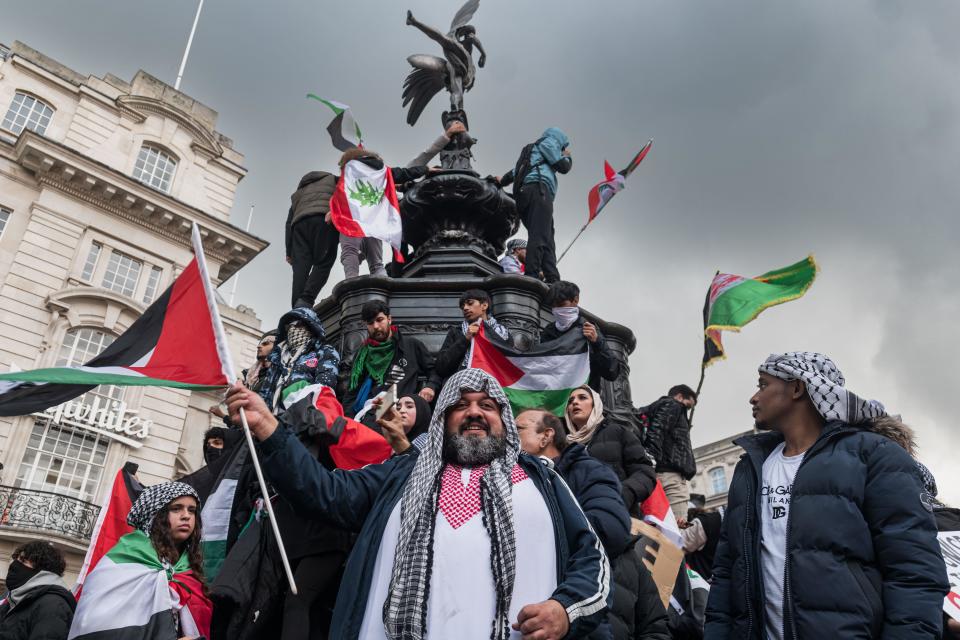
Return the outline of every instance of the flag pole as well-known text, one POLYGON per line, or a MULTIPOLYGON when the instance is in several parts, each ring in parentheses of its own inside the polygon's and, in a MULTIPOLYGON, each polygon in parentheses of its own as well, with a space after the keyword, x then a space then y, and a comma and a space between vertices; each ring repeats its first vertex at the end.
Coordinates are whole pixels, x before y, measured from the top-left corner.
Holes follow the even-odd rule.
POLYGON ((699 398, 702 387, 705 377, 706 363, 701 363, 701 375, 696 390, 696 400, 694 405, 691 409, 688 418, 688 422, 692 428, 692 421, 696 407, 699 402, 699 398))
MULTIPOLYGON (((235 296, 237 291, 239 278, 239 273, 234 275, 233 280, 232 288, 229 300, 229 304, 232 308, 234 304, 235 296)), ((255 204, 251 204, 249 210, 248 219, 245 228, 245 232, 249 233, 255 204)))
MULTIPOLYGON (((226 377, 231 383, 237 379, 231 356, 228 349, 221 319, 210 281, 204 254, 198 225, 194 222, 192 232, 193 245, 205 291, 208 305, 211 315, 218 351, 226 377)), ((274 512, 244 409, 241 407, 239 412, 246 441, 271 525, 278 547, 284 569, 291 591, 296 596, 298 592, 293 574, 274 512)))
POLYGON ((557 260, 558 264, 566 254, 573 245, 579 238, 583 233, 589 225, 591 221, 588 221, 580 230, 574 238, 568 245, 561 254, 557 260))
POLYGON ((194 37, 202 9, 204 0, 199 0, 199 4, 195 16, 185 49, 183 55, 175 83, 174 88, 179 90, 187 61, 194 37))

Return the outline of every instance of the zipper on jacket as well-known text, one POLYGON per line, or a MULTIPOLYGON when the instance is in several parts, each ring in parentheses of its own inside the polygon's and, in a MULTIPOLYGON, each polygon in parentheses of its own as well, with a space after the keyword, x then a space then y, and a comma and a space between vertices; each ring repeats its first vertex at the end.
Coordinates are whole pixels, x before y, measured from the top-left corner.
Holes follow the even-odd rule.
MULTIPOLYGON (((746 504, 751 506, 747 509, 746 517, 746 521, 744 529, 743 550, 743 554, 746 566, 746 600, 748 616, 748 622, 747 639, 752 638, 755 617, 755 613, 753 607, 753 593, 751 588, 752 572, 750 559, 752 555, 748 538, 750 535, 751 530, 750 526, 754 509, 752 493, 753 486, 752 482, 748 483, 746 504)), ((755 465, 748 455, 746 456, 755 476, 756 472, 755 465)))

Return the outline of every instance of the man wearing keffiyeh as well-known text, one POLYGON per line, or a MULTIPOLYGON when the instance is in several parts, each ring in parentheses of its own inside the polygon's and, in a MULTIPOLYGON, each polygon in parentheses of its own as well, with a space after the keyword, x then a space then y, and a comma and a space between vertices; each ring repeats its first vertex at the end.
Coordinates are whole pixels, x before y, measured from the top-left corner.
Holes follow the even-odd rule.
POLYGON ((360 532, 345 571, 330 633, 331 637, 399 640, 454 637, 463 640, 582 637, 603 620, 610 595, 608 562, 599 541, 568 488, 551 469, 519 450, 519 438, 510 405, 497 380, 481 370, 468 369, 455 373, 441 390, 423 449, 353 471, 329 471, 312 459, 286 428, 281 430, 258 396, 240 387, 231 388, 227 401, 233 416, 244 406, 250 427, 261 443, 265 473, 281 493, 305 513, 360 532))
POLYGON ((940 638, 941 608, 948 585, 930 507, 922 501, 923 482, 911 457, 897 443, 873 431, 871 422, 887 415, 881 403, 861 398, 846 388, 843 375, 832 359, 815 352, 772 354, 759 368, 758 391, 749 399, 758 433, 735 440, 746 452, 737 465, 728 493, 728 505, 714 563, 704 638, 774 639, 822 637, 826 630, 838 631, 843 638, 940 638))

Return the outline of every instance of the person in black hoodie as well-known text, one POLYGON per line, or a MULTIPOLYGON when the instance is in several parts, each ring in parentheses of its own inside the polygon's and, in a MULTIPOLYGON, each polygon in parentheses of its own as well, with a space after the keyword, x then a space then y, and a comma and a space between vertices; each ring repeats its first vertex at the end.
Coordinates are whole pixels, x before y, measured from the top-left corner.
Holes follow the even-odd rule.
POLYGON ((317 296, 327 281, 333 264, 336 258, 339 233, 329 222, 329 202, 334 193, 337 180, 336 175, 323 171, 313 171, 304 175, 292 197, 285 228, 286 261, 293 267, 292 307, 303 306, 312 307, 317 296))
POLYGON ((580 311, 579 305, 580 291, 578 286, 571 282, 561 280, 551 285, 547 295, 547 301, 551 306, 555 321, 547 325, 540 333, 540 343, 552 341, 569 331, 580 331, 589 343, 590 375, 588 383, 594 389, 600 389, 600 378, 612 381, 619 376, 621 367, 619 361, 610 350, 603 335, 597 326, 585 319, 580 311))
POLYGON ((660 480, 675 515, 682 518, 686 513, 690 495, 689 482, 696 473, 696 463, 690 433, 691 427, 687 412, 695 406, 697 401, 697 393, 687 385, 679 384, 670 388, 667 395, 660 398, 651 405, 651 414, 650 425, 645 434, 644 446, 654 461, 658 479, 660 480))
POLYGON ((0 640, 66 640, 68 635, 76 606, 76 600, 61 579, 65 570, 65 558, 53 545, 45 541, 34 541, 19 547, 13 552, 5 582, 8 590, 0 600, 0 640))

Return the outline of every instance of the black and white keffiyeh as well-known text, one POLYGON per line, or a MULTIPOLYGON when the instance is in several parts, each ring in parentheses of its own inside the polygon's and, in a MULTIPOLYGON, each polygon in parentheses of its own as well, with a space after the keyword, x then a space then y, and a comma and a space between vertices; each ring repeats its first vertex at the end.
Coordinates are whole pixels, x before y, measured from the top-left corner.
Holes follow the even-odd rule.
POLYGON ((187 484, 180 482, 169 482, 148 487, 142 492, 132 506, 127 518, 127 523, 131 526, 144 532, 149 536, 157 513, 170 502, 184 496, 191 496, 197 500, 197 507, 200 508, 200 498, 194 488, 187 484))
POLYGON ((879 402, 874 400, 865 400, 844 388, 845 380, 837 365, 825 355, 813 352, 791 352, 782 354, 771 354, 759 368, 759 371, 783 380, 800 380, 804 382, 809 396, 819 414, 827 421, 838 420, 851 424, 860 424, 866 421, 886 415, 885 407, 879 402))
MULTIPOLYGON (((508 329, 497 321, 494 316, 490 315, 487 319, 482 321, 486 327, 486 331, 492 331, 504 341, 509 340, 509 333, 508 329)), ((472 350, 468 349, 461 366, 466 367, 469 363, 472 350)), ((466 336, 469 326, 472 324, 464 320, 461 326, 462 333, 466 336)))
POLYGON ((496 610, 491 632, 492 640, 506 640, 510 635, 509 607, 515 580, 516 553, 513 514, 511 474, 520 450, 519 438, 510 404, 499 383, 486 372, 476 369, 464 369, 451 376, 442 389, 427 434, 427 438, 404 489, 401 505, 401 522, 388 595, 383 608, 383 621, 387 637, 396 640, 421 640, 425 635, 435 528, 442 472, 444 467, 442 456, 446 413, 461 397, 462 393, 484 391, 500 405, 507 447, 505 455, 492 462, 480 481, 483 523, 491 542, 491 562, 496 593, 496 610))

